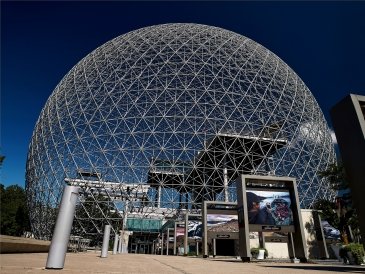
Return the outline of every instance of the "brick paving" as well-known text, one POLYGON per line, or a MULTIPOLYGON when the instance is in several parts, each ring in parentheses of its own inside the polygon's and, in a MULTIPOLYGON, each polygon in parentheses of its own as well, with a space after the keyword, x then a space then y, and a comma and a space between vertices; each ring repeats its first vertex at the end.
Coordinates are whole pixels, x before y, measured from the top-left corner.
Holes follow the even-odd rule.
POLYGON ((309 274, 312 273, 365 273, 365 268, 361 266, 354 266, 342 265, 337 263, 330 265, 328 263, 304 263, 297 264, 277 262, 259 262, 243 263, 239 260, 232 258, 210 258, 206 259, 194 257, 168 256, 136 254, 121 254, 113 255, 109 254, 107 258, 100 258, 100 252, 92 252, 82 253, 68 253, 66 257, 64 270, 49 270, 45 269, 47 253, 13 254, 0 254, 0 274, 15 273, 102 273, 121 273, 136 274, 144 273, 152 274, 156 273, 161 274, 167 273, 171 274, 178 273, 191 274, 250 273, 288 274, 303 273, 309 274))

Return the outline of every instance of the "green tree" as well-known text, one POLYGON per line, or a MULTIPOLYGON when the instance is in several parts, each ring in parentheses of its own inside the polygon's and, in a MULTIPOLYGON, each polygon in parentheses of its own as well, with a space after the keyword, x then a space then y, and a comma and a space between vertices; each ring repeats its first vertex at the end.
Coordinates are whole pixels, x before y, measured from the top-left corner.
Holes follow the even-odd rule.
POLYGON ((330 165, 326 170, 319 172, 319 176, 327 179, 329 183, 331 188, 335 191, 342 191, 348 190, 346 195, 342 195, 342 197, 337 197, 336 201, 332 201, 325 199, 320 199, 315 203, 314 208, 322 211, 322 217, 330 223, 341 231, 341 235, 342 241, 346 244, 348 244, 348 239, 349 225, 353 228, 358 228, 358 224, 356 211, 349 202, 350 201, 349 196, 348 181, 344 167, 341 161, 339 161, 330 165))
POLYGON ((318 199, 315 203, 313 207, 314 209, 321 210, 321 217, 329 222, 333 227, 338 228, 339 226, 339 219, 336 210, 336 203, 333 201, 332 201, 325 199, 318 199))
POLYGON ((0 233, 6 235, 16 236, 20 236, 26 231, 30 231, 30 225, 27 207, 26 204, 26 196, 25 192, 23 188, 17 185, 11 185, 4 189, 4 185, 0 184, 0 202, 1 200, 0 213, 1 222, 0 225, 0 233))
POLYGON ((338 191, 339 190, 343 190, 348 188, 348 181, 346 173, 343 165, 341 161, 338 161, 336 164, 336 162, 329 165, 329 166, 326 170, 322 171, 320 171, 318 175, 323 178, 326 178, 329 183, 331 188, 334 190, 338 191))

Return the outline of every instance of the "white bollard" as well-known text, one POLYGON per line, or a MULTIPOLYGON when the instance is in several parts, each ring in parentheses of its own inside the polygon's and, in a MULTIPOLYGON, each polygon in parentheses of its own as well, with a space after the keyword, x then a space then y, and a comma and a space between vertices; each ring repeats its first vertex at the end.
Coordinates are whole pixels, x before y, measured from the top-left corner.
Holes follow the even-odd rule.
POLYGON ((122 233, 120 233, 119 238, 118 250, 118 254, 120 254, 122 251, 122 233))
POLYGON ((111 225, 105 225, 103 241, 101 254, 101 258, 106 258, 108 254, 109 245, 109 241, 110 235, 111 225))
POLYGON ((76 186, 65 185, 65 186, 61 201, 58 215, 53 235, 50 247, 46 264, 46 269, 63 269, 69 240, 73 221, 78 194, 80 188, 76 186))
POLYGON ((118 241, 119 237, 117 233, 115 233, 114 243, 113 248, 113 253, 112 253, 113 255, 117 254, 118 241))

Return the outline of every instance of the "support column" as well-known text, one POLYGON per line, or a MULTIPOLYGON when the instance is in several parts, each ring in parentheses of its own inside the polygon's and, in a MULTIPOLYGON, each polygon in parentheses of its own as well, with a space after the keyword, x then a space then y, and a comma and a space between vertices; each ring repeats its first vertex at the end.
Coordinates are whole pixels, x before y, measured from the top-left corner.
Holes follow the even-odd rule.
POLYGON ((118 253, 119 255, 122 251, 122 231, 120 231, 119 239, 118 248, 118 253))
POLYGON ((187 250, 188 246, 188 213, 186 213, 185 218, 185 227, 184 242, 184 256, 187 256, 188 254, 187 250))
POLYGON ((249 262, 252 256, 250 249, 249 228, 248 213, 247 206, 246 187, 245 182, 242 178, 242 175, 240 175, 237 180, 237 187, 236 185, 237 193, 238 214, 239 236, 239 254, 243 262, 249 262))
POLYGON ((167 246, 166 251, 166 255, 169 255, 169 242, 170 232, 170 228, 168 228, 167 231, 167 237, 166 244, 167 246))
POLYGON ((223 169, 224 181, 224 200, 225 202, 229 202, 229 198, 228 183, 228 175, 227 168, 225 168, 223 169))
POLYGON ((110 235, 111 225, 105 225, 103 241, 101 254, 101 258, 106 258, 108 254, 109 242, 110 235))
POLYGON ((161 204, 161 185, 159 185, 157 189, 156 196, 156 200, 155 198, 156 202, 156 207, 159 208, 160 208, 161 204))
POLYGON ((199 256, 199 241, 196 241, 196 256, 199 256))
POLYGON ((46 269, 63 269, 67 250, 67 246, 69 241, 75 210, 78 195, 80 187, 76 186, 65 185, 64 190, 61 201, 58 215, 50 247, 46 264, 46 269))
POLYGON ((176 255, 177 254, 176 249, 176 239, 177 235, 176 237, 177 233, 177 224, 175 221, 174 226, 174 236, 173 251, 173 255, 176 255))
POLYGON ((203 252, 203 258, 207 258, 208 256, 208 246, 207 242, 208 238, 207 227, 207 201, 204 201, 202 204, 202 221, 203 229, 202 242, 203 248, 202 246, 203 252))
POLYGON ((294 224, 295 228, 295 232, 291 233, 292 241, 295 251, 294 257, 295 255, 302 262, 307 262, 308 254, 307 256, 306 241, 304 235, 304 228, 301 215, 299 199, 296 183, 294 180, 292 183, 292 189, 290 189, 290 197, 292 202, 291 206, 293 214, 294 224))
POLYGON ((319 252, 319 257, 322 259, 327 259, 330 257, 329 256, 326 244, 325 236, 323 230, 322 221, 318 211, 314 210, 312 212, 315 230, 316 234, 316 238, 318 246, 319 252))
POLYGON ((164 238, 163 234, 164 235, 162 231, 161 236, 161 255, 163 255, 163 247, 164 243, 163 242, 164 238))
POLYGON ((213 257, 216 257, 216 238, 211 239, 213 240, 213 257))
POLYGON ((291 232, 289 233, 288 234, 288 249, 289 257, 292 261, 296 259, 295 248, 294 242, 293 240, 293 236, 291 232))

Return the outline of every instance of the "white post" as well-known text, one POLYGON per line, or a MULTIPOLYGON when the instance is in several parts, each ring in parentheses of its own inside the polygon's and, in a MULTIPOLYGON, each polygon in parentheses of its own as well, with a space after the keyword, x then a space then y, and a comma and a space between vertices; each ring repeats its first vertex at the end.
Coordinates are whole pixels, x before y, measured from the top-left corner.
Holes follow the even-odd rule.
POLYGON ((46 269, 63 269, 67 250, 67 246, 69 241, 75 210, 78 195, 80 187, 76 186, 65 185, 63 194, 55 227, 50 247, 46 264, 46 269))
POLYGON ((111 225, 105 225, 103 241, 101 254, 101 258, 106 258, 108 254, 109 245, 109 241, 110 235, 111 225))
POLYGON ((122 253, 121 252, 122 246, 122 231, 120 231, 119 239, 118 246, 118 254, 122 253))
POLYGON ((169 244, 170 232, 170 228, 168 228, 167 231, 167 242, 166 240, 167 246, 166 251, 166 255, 169 255, 169 244))
POLYGON ((175 220, 174 225, 174 236, 173 251, 173 255, 174 255, 178 254, 176 252, 176 246, 177 242, 176 244, 177 230, 177 224, 175 220))
POLYGON ((185 230, 184 234, 185 232, 184 237, 184 256, 187 256, 188 254, 187 250, 188 246, 188 213, 186 213, 185 218, 185 230))
POLYGON ((118 253, 128 253, 128 246, 129 245, 125 246, 125 231, 127 227, 127 222, 129 207, 129 200, 127 200, 125 204, 125 207, 123 213, 123 217, 122 228, 120 231, 120 238, 119 247, 118 253))
POLYGON ((161 204, 161 185, 159 185, 158 188, 158 197, 157 204, 157 208, 160 208, 161 204))
POLYGON ((163 244, 164 236, 163 235, 165 234, 161 233, 161 255, 163 255, 163 248, 164 242, 163 244))
POLYGON ((119 237, 117 233, 115 233, 114 242, 113 249, 113 253, 112 253, 113 255, 117 254, 118 243, 118 239, 119 237))

